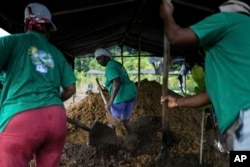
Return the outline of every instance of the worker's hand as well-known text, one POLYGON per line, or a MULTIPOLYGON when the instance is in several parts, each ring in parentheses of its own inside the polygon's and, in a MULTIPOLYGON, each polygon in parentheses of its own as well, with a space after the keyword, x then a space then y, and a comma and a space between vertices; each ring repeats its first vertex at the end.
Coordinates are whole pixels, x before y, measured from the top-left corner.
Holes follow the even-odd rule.
POLYGON ((75 83, 72 83, 72 84, 66 87, 62 88, 60 93, 60 97, 62 101, 66 101, 67 100, 74 95, 76 91, 76 87, 75 83))
POLYGON ((161 96, 160 103, 163 105, 167 102, 169 108, 173 108, 179 106, 177 104, 177 100, 178 98, 173 96, 167 95, 169 96, 161 96))
POLYGON ((107 90, 103 85, 99 85, 97 89, 99 90, 97 91, 107 91, 107 90))
POLYGON ((107 111, 111 111, 110 110, 112 103, 110 100, 106 102, 108 103, 104 105, 106 106, 105 107, 107 111))
POLYGON ((160 7, 160 15, 162 19, 163 19, 169 15, 172 15, 174 10, 174 7, 172 3, 168 0, 162 0, 162 3, 160 7))

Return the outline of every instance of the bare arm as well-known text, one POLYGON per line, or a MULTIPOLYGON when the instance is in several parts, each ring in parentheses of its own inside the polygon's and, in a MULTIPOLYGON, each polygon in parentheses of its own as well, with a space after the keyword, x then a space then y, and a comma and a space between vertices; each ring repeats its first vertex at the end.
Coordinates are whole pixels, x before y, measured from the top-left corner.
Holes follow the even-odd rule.
POLYGON ((161 104, 165 104, 163 103, 168 102, 168 106, 169 108, 173 108, 178 106, 179 107, 185 107, 196 108, 201 107, 207 105, 211 103, 210 99, 207 94, 206 92, 202 92, 195 94, 195 95, 183 97, 177 97, 169 95, 167 96, 161 96, 161 104))
POLYGON ((67 100, 76 92, 76 88, 75 84, 76 83, 72 84, 67 87, 63 88, 63 89, 60 94, 60 97, 62 101, 66 101, 67 100))
POLYGON ((121 81, 119 77, 118 77, 114 79, 113 79, 111 96, 108 103, 109 103, 109 107, 110 106, 112 105, 115 98, 120 88, 121 81))
POLYGON ((170 44, 174 45, 183 46, 198 46, 198 39, 195 33, 189 28, 183 28, 176 24, 175 19, 174 21, 173 14, 174 6, 170 3, 166 2, 166 0, 163 0, 160 9, 160 15, 164 22, 164 32, 170 43, 170 44))

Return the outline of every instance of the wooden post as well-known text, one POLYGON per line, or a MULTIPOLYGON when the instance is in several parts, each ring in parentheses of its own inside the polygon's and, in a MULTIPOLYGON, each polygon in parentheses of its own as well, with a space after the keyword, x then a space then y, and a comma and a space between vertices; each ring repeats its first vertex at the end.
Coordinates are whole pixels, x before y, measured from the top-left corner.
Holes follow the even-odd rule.
POLYGON ((121 60, 122 66, 124 64, 123 51, 123 45, 120 46, 121 52, 121 60))
MULTIPOLYGON (((169 70, 170 49, 169 43, 166 37, 164 35, 164 51, 163 68, 163 78, 162 83, 163 81, 162 88, 162 95, 164 96, 168 95, 168 68, 169 70)), ((163 105, 162 108, 162 125, 163 137, 163 141, 165 144, 167 139, 168 121, 168 114, 167 105, 163 105)))
POLYGON ((205 111, 203 108, 202 112, 201 127, 201 131, 200 146, 200 159, 199 160, 201 166, 202 163, 203 153, 203 149, 204 135, 204 127, 205 115, 205 111))
MULTIPOLYGON (((162 106, 162 145, 161 150, 157 158, 157 167, 170 167, 170 161, 168 151, 168 145, 167 147, 168 141, 168 115, 167 104, 163 105, 162 106)), ((163 81, 162 88, 162 94, 163 96, 168 95, 168 74, 170 55, 170 45, 167 38, 165 34, 164 35, 164 39, 163 44, 164 48, 163 55, 163 78, 162 83, 163 81)), ((169 2, 170 2, 170 0, 166 0, 169 2)), ((163 31, 164 33, 164 30, 163 31)))
MULTIPOLYGON (((140 67, 141 63, 141 30, 140 30, 139 40, 139 44, 138 53, 139 51, 138 55, 139 53, 138 58, 138 86, 140 86, 140 79, 141 81, 140 76, 141 69, 140 71, 140 69, 141 65, 140 67)), ((140 29, 141 29, 141 21, 140 23, 140 29)))

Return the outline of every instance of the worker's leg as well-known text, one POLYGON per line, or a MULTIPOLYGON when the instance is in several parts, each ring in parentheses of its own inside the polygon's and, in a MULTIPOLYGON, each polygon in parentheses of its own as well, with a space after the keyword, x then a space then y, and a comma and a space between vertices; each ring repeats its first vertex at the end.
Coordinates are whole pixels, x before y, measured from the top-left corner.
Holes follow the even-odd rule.
POLYGON ((224 139, 228 146, 229 150, 233 150, 235 151, 239 150, 243 151, 246 150, 250 150, 250 128, 249 130, 250 122, 250 109, 243 111, 241 111, 239 116, 237 120, 229 127, 223 136, 224 139))
POLYGON ((37 167, 45 167, 43 166, 50 167, 58 167, 60 163, 60 160, 63 148, 65 143, 66 137, 66 116, 65 111, 62 107, 58 106, 54 106, 49 108, 48 114, 50 113, 50 115, 48 115, 47 119, 46 123, 49 125, 46 130, 47 131, 47 135, 42 146, 41 147, 37 149, 35 156, 35 160, 37 167))
POLYGON ((130 118, 133 108, 135 102, 135 98, 132 99, 124 102, 123 102, 115 104, 114 103, 111 107, 111 110, 110 110, 113 117, 118 118, 116 119, 126 120, 130 118))
MULTIPOLYGON (((29 162, 32 158, 32 152, 27 148, 25 148, 25 144, 29 143, 28 140, 21 135, 18 134, 14 131, 10 131, 8 126, 4 132, 0 134, 0 166, 3 167, 27 167, 29 162)), ((23 130, 26 131, 28 130, 23 130)))
POLYGON ((110 111, 113 117, 117 119, 121 119, 121 114, 123 111, 125 107, 125 103, 124 102, 120 102, 122 103, 113 104, 110 109, 110 111))
POLYGON ((136 98, 133 98, 133 99, 123 102, 115 104, 114 104, 111 106, 111 110, 112 116, 116 118, 117 119, 122 121, 127 131, 128 129, 128 125, 129 119, 131 116, 133 109, 133 108, 135 101, 136 98))
POLYGON ((183 86, 183 76, 184 75, 180 74, 178 76, 179 83, 179 87, 181 92, 184 93, 183 86))
POLYGON ((243 111, 240 114, 240 118, 239 116, 240 122, 240 126, 236 130, 234 134, 233 150, 249 151, 250 149, 250 127, 250 109, 243 111))
POLYGON ((126 120, 130 119, 132 113, 136 98, 134 98, 129 100, 123 103, 125 103, 124 109, 121 113, 121 118, 122 120, 126 120))
POLYGON ((132 131, 132 127, 129 127, 128 122, 129 124, 129 120, 132 114, 133 109, 135 102, 136 98, 134 98, 130 100, 125 102, 127 103, 126 104, 124 109, 122 113, 121 114, 121 120, 123 120, 124 125, 128 132, 130 133, 132 131))
POLYGON ((121 112, 124 108, 124 103, 116 103, 118 104, 113 104, 110 109, 110 114, 107 115, 108 125, 110 127, 114 129, 115 129, 115 127, 120 125, 120 120, 121 122, 120 118, 121 112))
POLYGON ((5 129, 0 135, 0 166, 7 167, 27 167, 28 164, 31 159, 36 148, 39 147, 38 143, 41 143, 36 139, 40 139, 42 134, 40 134, 38 130, 40 127, 40 122, 43 120, 39 120, 40 118, 40 114, 39 109, 35 110, 30 110, 19 113, 12 118, 5 129))
MULTIPOLYGON (((61 119, 62 124, 60 125, 64 125, 63 133, 65 134, 65 130, 66 118, 64 108, 55 106, 53 107, 48 107, 25 111, 18 114, 14 117, 12 119, 9 123, 5 130, 0 135, 0 166, 7 167, 27 167, 29 162, 32 158, 37 149, 41 149, 43 146, 51 136, 48 136, 47 132, 52 129, 54 129, 50 127, 54 127, 54 119, 61 119), (53 111, 56 107, 57 111, 53 111), (58 115, 63 115, 58 118, 58 115), (52 108, 52 110, 49 109, 52 108)), ((44 165, 40 165, 41 166, 51 167, 55 165, 49 165, 53 158, 53 156, 51 157, 49 151, 48 153, 47 160, 44 162, 49 162, 44 165)), ((61 154, 61 150, 58 149, 57 154, 61 154)), ((65 141, 65 136, 62 136, 62 141, 65 141)), ((58 161, 58 157, 57 159, 54 161, 58 161)), ((56 131, 54 133, 58 134, 56 131)), ((38 163, 39 166, 39 160, 38 163)))

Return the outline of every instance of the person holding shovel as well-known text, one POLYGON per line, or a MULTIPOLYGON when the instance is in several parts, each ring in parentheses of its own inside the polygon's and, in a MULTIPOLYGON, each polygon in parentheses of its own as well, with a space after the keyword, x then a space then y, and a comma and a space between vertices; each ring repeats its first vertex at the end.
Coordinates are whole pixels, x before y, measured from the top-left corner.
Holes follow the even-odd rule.
MULTIPOLYGON (((107 49, 99 48, 95 50, 94 55, 99 64, 105 67, 106 67, 105 72, 105 82, 104 87, 108 90, 110 94, 110 98, 105 106, 106 109, 111 113, 114 118, 119 120, 123 122, 125 127, 128 132, 131 130, 128 125, 129 120, 131 116, 137 95, 137 89, 135 83, 131 81, 128 75, 126 70, 122 64, 112 58, 112 55, 107 49)), ((114 125, 110 122, 109 121, 109 126, 114 127, 114 125)))
POLYGON ((63 102, 71 97, 76 92, 75 84, 76 78, 71 67, 70 67, 63 54, 54 46, 49 42, 47 38, 51 30, 57 30, 51 19, 51 14, 47 7, 39 3, 31 3, 26 6, 24 13, 25 33, 14 34, 0 38, 0 71, 3 71, 5 75, 0 104, 1 104, 0 117, 0 167, 27 167, 34 156, 36 166, 51 167, 59 167, 61 155, 66 139, 66 113, 63 102))
POLYGON ((205 57, 205 78, 206 92, 202 92, 189 97, 177 98, 170 96, 161 96, 161 102, 163 106, 166 101, 169 107, 185 106, 192 107, 199 107, 210 103, 211 102, 215 109, 215 114, 217 119, 220 132, 223 136, 230 150, 250 150, 250 120, 250 102, 249 95, 250 89, 249 85, 250 81, 250 74, 245 72, 250 70, 250 35, 249 31, 250 27, 250 9, 248 1, 232 0, 228 0, 219 6, 219 12, 212 15, 189 27, 185 28, 177 25, 173 17, 174 6, 167 1, 163 0, 160 9, 160 15, 164 22, 164 28, 165 34, 172 46, 196 46, 205 47, 206 56, 205 57))

